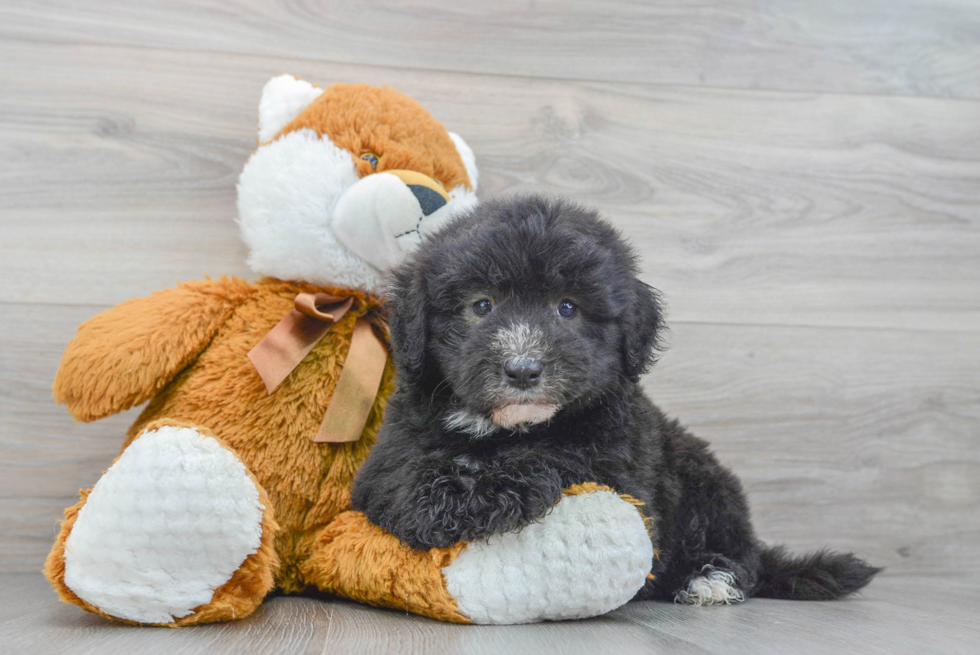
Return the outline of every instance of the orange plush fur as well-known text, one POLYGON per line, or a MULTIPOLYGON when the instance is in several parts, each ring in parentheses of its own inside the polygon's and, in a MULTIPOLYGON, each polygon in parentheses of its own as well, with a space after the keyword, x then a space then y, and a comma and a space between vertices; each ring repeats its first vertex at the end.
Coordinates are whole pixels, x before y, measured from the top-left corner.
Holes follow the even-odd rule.
POLYGON ((446 190, 461 185, 473 188, 463 163, 446 129, 413 99, 389 88, 357 84, 336 84, 329 87, 279 133, 283 134, 305 128, 313 129, 320 136, 326 134, 334 144, 355 154, 355 163, 360 176, 387 170, 410 170, 422 173, 442 183, 446 190), (359 156, 368 153, 378 155, 377 169, 359 156))
MULTIPOLYGON (((362 292, 268 279, 252 284, 236 278, 187 283, 174 289, 124 303, 84 323, 67 350, 55 382, 55 395, 79 420, 94 420, 152 398, 129 432, 124 448, 146 430, 162 425, 195 427, 215 436, 244 462, 257 481, 265 508, 262 546, 206 606, 172 625, 225 620, 250 614, 274 584, 291 593, 313 587, 375 604, 409 609, 445 620, 466 622, 442 585, 441 570, 461 548, 429 553, 413 552, 353 512, 348 512, 351 481, 374 441, 393 382, 390 361, 361 439, 355 443, 333 444, 313 441, 342 367, 355 320, 363 315, 376 323, 381 320, 379 300, 362 292), (246 355, 292 307, 295 296, 302 291, 355 296, 355 306, 334 326, 274 393, 270 395, 246 355)), ((81 501, 69 509, 45 571, 63 599, 103 615, 64 585, 64 543, 88 492, 83 492, 81 501)))

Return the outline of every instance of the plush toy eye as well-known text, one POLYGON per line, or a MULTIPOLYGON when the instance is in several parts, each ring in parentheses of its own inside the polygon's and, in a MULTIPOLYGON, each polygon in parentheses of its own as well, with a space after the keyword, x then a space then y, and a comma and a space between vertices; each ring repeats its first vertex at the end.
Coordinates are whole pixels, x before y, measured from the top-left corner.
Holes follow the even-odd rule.
POLYGON ((576 316, 578 308, 572 301, 566 299, 559 303, 557 310, 558 314, 563 318, 570 319, 576 316))
POLYGON ((373 169, 376 169, 378 164, 379 159, 376 154, 370 153, 363 153, 360 158, 365 161, 367 161, 371 164, 373 169))
POLYGON ((491 300, 485 298, 475 301, 472 306, 472 307, 475 314, 480 317, 486 317, 493 309, 493 304, 491 300))

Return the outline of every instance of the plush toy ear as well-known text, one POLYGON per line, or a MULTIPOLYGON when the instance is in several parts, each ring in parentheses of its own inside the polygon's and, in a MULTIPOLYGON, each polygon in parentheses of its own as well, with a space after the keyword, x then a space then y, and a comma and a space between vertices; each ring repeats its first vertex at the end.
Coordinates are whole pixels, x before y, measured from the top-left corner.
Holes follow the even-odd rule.
POLYGON ((399 379, 417 381, 421 379, 425 369, 425 355, 428 332, 426 320, 426 308, 427 300, 421 263, 415 256, 405 263, 393 270, 386 295, 389 314, 389 322, 393 355, 399 379))
POLYGON ((290 122, 324 91, 291 75, 284 74, 269 80, 264 87, 259 105, 258 130, 258 142, 262 144, 272 140, 278 132, 290 122))
POLYGON ((475 156, 472 150, 465 141, 459 134, 453 132, 449 132, 450 137, 454 143, 458 152, 462 158, 473 192, 477 191, 478 181, 478 170, 476 165, 475 156))
POLYGON ((663 311, 659 292, 639 280, 634 280, 635 291, 633 304, 628 308, 622 322, 623 336, 623 359, 625 375, 636 383, 655 361, 661 333, 664 328, 663 311))

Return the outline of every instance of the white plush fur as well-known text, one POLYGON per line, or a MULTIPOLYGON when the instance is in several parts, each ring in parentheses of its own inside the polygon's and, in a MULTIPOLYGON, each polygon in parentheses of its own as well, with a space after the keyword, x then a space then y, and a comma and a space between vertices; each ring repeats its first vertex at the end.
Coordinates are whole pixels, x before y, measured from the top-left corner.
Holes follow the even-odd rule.
POLYGON ((458 134, 454 132, 449 132, 449 136, 453 141, 460 156, 463 161, 466 170, 471 183, 472 191, 475 192, 478 187, 478 170, 476 166, 475 156, 472 150, 462 137, 458 134))
POLYGON ((285 73, 268 81, 263 90, 259 106, 258 129, 258 143, 267 143, 315 99, 322 94, 323 90, 285 73))
POLYGON ((447 215, 441 210, 427 217, 423 215, 420 203, 406 184, 394 175, 382 172, 367 176, 345 191, 336 206, 331 226, 336 238, 351 251, 381 271, 388 270, 402 261, 406 254, 420 244, 421 224, 442 223, 447 215))
POLYGON ((744 592, 737 586, 737 582, 733 573, 706 565, 702 570, 700 575, 691 579, 686 589, 679 590, 675 595, 675 602, 697 606, 702 606, 720 604, 726 605, 744 601, 744 592))
POLYGON ((448 591, 455 599, 460 612, 477 624, 510 624, 582 618, 604 614, 628 602, 644 584, 651 568, 653 555, 651 541, 637 509, 607 490, 563 498, 541 522, 529 525, 519 532, 471 542, 443 572, 448 591))
POLYGON ((302 280, 316 284, 354 287, 374 291, 382 284, 382 273, 340 244, 330 227, 334 209, 343 192, 359 181, 350 152, 334 145, 327 136, 319 137, 313 130, 303 129, 283 135, 270 144, 259 148, 246 163, 238 182, 238 220, 244 240, 250 249, 249 265, 257 273, 287 280, 302 280))
POLYGON ((164 427, 148 432, 132 443, 93 488, 65 544, 65 583, 75 594, 112 616, 144 623, 167 623, 191 613, 194 608, 211 601, 213 592, 230 578, 248 556, 260 548, 262 511, 257 488, 249 477, 243 464, 217 441, 190 428, 164 427))
MULTIPOLYGON (((476 206, 476 194, 461 185, 449 191, 450 202, 443 208, 420 221, 421 215, 404 218, 418 207, 417 201, 405 186, 403 194, 391 189, 393 176, 378 174, 359 179, 351 153, 334 145, 327 135, 320 137, 311 129, 302 129, 281 136, 271 143, 260 146, 245 165, 238 182, 238 222, 244 239, 250 250, 249 265, 256 273, 288 280, 302 280, 316 284, 352 287, 375 293, 382 291, 384 275, 390 267, 398 263, 420 240, 443 224, 452 214, 476 206), (418 234, 395 240, 402 223, 419 229, 418 234), (347 210, 338 222, 335 215, 339 205, 347 210), (396 206, 399 199, 405 203, 401 209, 396 206), (352 227, 358 231, 349 239, 352 227), (352 250, 348 245, 363 244, 352 250)), ((456 142, 472 176, 477 175, 472 152, 458 136, 456 142)))

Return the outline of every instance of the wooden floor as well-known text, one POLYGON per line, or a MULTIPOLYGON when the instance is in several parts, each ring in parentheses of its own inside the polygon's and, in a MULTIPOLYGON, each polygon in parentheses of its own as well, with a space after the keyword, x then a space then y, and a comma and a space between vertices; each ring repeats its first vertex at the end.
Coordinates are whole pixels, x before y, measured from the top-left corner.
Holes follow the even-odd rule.
POLYGON ((978 577, 944 576, 883 577, 862 596, 838 602, 812 603, 758 599, 739 606, 695 608, 651 601, 629 604, 602 617, 583 621, 515 626, 459 626, 392 611, 375 609, 342 600, 276 597, 267 601, 255 615, 242 621, 187 629, 137 628, 115 624, 56 601, 40 574, 0 574, 0 651, 11 654, 66 653, 73 655, 103 655, 110 653, 149 655, 240 653, 336 654, 357 653, 436 653, 447 655, 512 655, 552 653, 571 655, 676 653, 686 655, 782 655, 804 653, 880 653, 884 655, 967 654, 977 652, 978 577))
POLYGON ((7 0, 0 5, 0 647, 2 652, 487 652, 977 652, 980 578, 980 4, 961 0, 728 0, 633 2, 626 0, 294 3, 7 0), (63 509, 115 456, 132 413, 89 425, 76 424, 51 401, 50 387, 59 357, 78 323, 124 299, 205 275, 249 274, 235 224, 235 179, 254 145, 256 104, 264 81, 284 71, 321 84, 347 80, 392 85, 411 94, 474 147, 481 170, 481 196, 539 189, 599 206, 642 250, 645 280, 663 290, 670 304, 671 348, 645 382, 656 402, 708 439, 746 484, 761 537, 800 549, 828 546, 854 551, 887 570, 860 599, 828 605, 754 601, 742 607, 699 609, 639 603, 589 622, 504 628, 460 628, 334 601, 276 598, 247 623, 176 632, 115 627, 55 601, 38 574, 63 509))

